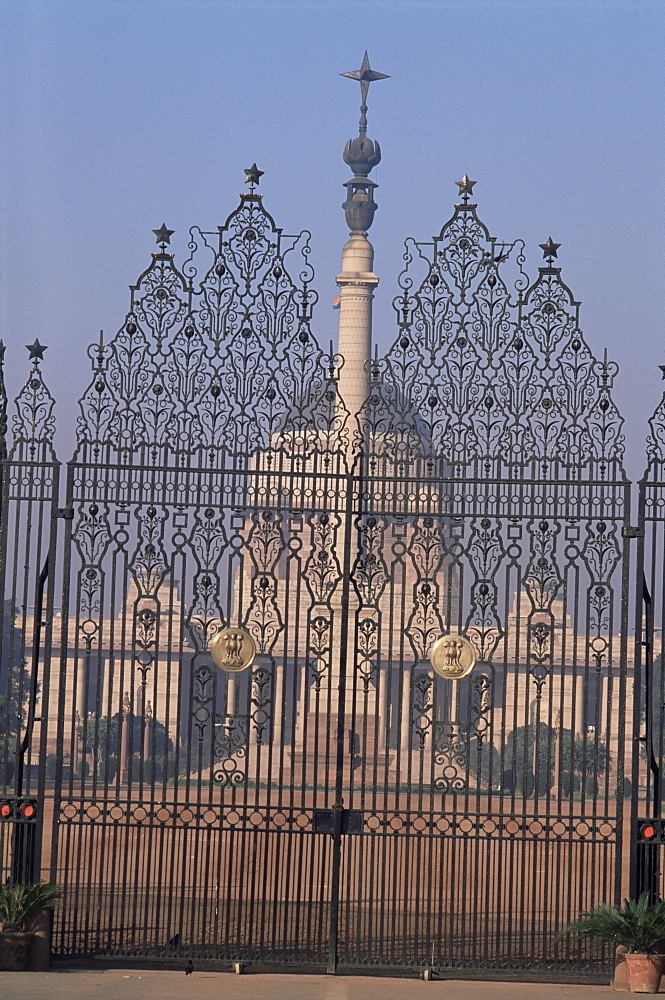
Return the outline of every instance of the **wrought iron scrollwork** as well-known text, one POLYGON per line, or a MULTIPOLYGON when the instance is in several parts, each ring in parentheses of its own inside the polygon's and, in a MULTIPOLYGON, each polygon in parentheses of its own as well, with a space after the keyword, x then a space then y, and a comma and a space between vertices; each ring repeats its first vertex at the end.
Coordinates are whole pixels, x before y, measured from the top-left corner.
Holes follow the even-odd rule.
POLYGON ((443 630, 443 624, 440 608, 441 601, 438 577, 445 555, 442 525, 432 517, 414 518, 409 545, 409 550, 415 571, 416 581, 413 587, 412 611, 408 622, 406 631, 416 656, 422 661, 426 658, 433 643, 443 630))
POLYGON ((400 331, 386 358, 373 362, 371 391, 363 412, 364 430, 369 443, 369 470, 383 462, 397 473, 420 459, 428 459, 429 467, 459 478, 483 476, 536 477, 549 474, 554 466, 569 470, 570 477, 605 477, 619 469, 623 447, 622 422, 610 395, 616 365, 594 360, 579 328, 579 307, 551 259, 539 271, 537 279, 529 285, 522 242, 497 243, 477 216, 476 205, 464 200, 431 244, 407 240, 400 295, 394 300, 400 331))
POLYGON ((247 543, 254 566, 254 574, 251 587, 251 602, 245 622, 246 626, 256 642, 257 650, 261 653, 270 653, 280 632, 284 628, 277 595, 277 563, 284 550, 284 543, 280 515, 270 510, 265 510, 260 513, 253 513, 247 543))
POLYGON ((18 460, 39 461, 52 461, 55 457, 53 446, 55 432, 54 399, 44 381, 42 372, 39 366, 39 358, 35 357, 29 376, 15 400, 15 412, 12 423, 13 444, 10 457, 18 460))
POLYGON ((501 525, 488 517, 473 520, 471 534, 466 554, 475 577, 475 581, 471 589, 471 607, 466 624, 466 633, 476 648, 478 659, 491 660, 495 650, 504 633, 498 613, 497 602, 498 589, 496 581, 496 575, 505 556, 505 550, 502 539, 501 525))
POLYGON ((272 451, 283 448, 291 463, 306 462, 315 452, 336 453, 338 462, 348 449, 347 415, 336 389, 336 373, 340 360, 320 349, 311 330, 312 311, 318 297, 312 286, 309 233, 286 237, 265 209, 260 195, 253 192, 242 194, 240 204, 214 235, 194 227, 190 232, 189 255, 181 270, 163 244, 131 289, 131 303, 125 322, 109 344, 92 349, 93 379, 82 401, 78 429, 79 452, 90 446, 98 456, 103 445, 116 449, 126 463, 144 447, 164 461, 172 454, 182 465, 187 455, 209 463, 222 449, 237 456, 257 456, 270 465, 272 451), (297 281, 289 272, 290 255, 301 255, 297 281))
POLYGON ((81 562, 79 573, 80 598, 79 603, 79 629, 87 649, 91 648, 96 639, 101 623, 101 596, 103 580, 103 561, 111 540, 111 533, 108 515, 108 506, 94 503, 87 506, 82 505, 76 525, 73 532, 73 539, 76 545, 81 562))
POLYGON ((246 756, 246 747, 250 721, 248 716, 219 714, 215 716, 215 735, 213 751, 215 760, 221 762, 214 771, 213 776, 214 780, 221 785, 228 785, 232 786, 242 784, 246 776, 242 764, 243 760, 246 756))
POLYGON ((467 778, 469 762, 469 726, 465 723, 442 721, 435 721, 433 725, 433 752, 434 766, 433 787, 445 793, 464 792, 467 788, 467 778))
POLYGON ((211 640, 218 630, 226 625, 220 602, 219 564, 228 543, 223 519, 218 510, 206 506, 202 511, 195 511, 194 524, 189 539, 189 543, 197 564, 197 572, 193 578, 194 596, 189 609, 186 620, 189 633, 195 648, 201 651, 208 649, 211 640))

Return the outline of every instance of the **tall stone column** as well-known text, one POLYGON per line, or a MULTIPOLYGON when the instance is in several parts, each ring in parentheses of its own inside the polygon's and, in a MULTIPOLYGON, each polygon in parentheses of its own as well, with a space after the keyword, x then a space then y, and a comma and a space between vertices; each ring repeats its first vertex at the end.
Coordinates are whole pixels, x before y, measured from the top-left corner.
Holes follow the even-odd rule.
MULTIPOLYGON (((342 250, 342 269, 336 279, 339 289, 339 328, 338 351, 343 360, 338 383, 340 396, 348 413, 348 452, 349 470, 353 465, 357 447, 361 444, 359 414, 368 396, 369 384, 369 364, 372 352, 372 307, 375 289, 379 281, 374 271, 374 251, 368 235, 377 207, 373 194, 378 184, 368 177, 373 168, 381 161, 380 144, 367 137, 367 96, 370 83, 386 76, 372 70, 366 52, 360 69, 343 75, 358 81, 361 88, 361 104, 358 136, 346 142, 343 157, 355 176, 345 183, 347 196, 343 206, 349 237, 342 250)), ((355 643, 355 599, 347 612, 349 616, 346 656, 346 693, 344 714, 350 721, 353 714, 353 674, 356 668, 355 643)), ((334 691, 339 687, 339 669, 336 656, 329 683, 334 691)), ((340 539, 344 538, 346 525, 343 518, 338 535, 340 539)), ((376 705, 374 696, 371 712, 375 715, 376 705)))
MULTIPOLYGON (((342 269, 336 279, 339 289, 339 329, 338 352, 344 359, 339 372, 338 392, 349 415, 346 424, 348 444, 342 443, 351 470, 360 440, 358 415, 367 399, 369 384, 368 366, 372 348, 372 305, 375 288, 379 280, 373 271, 374 252, 368 236, 377 206, 372 195, 377 185, 368 175, 381 158, 380 145, 367 137, 367 96, 370 83, 386 76, 372 70, 366 52, 360 69, 343 75, 360 82, 361 104, 358 136, 346 142, 343 157, 355 176, 345 183, 347 195, 343 207, 350 236, 342 249, 342 269)), ((352 595, 352 606, 342 611, 340 587, 332 604, 338 622, 342 614, 348 615, 348 640, 345 651, 335 646, 329 672, 322 682, 319 712, 334 715, 342 709, 345 729, 353 725, 354 695, 353 675, 356 668, 355 647, 355 601, 352 595), (339 706, 339 691, 343 686, 346 693, 343 706, 339 706), (345 678, 341 676, 340 661, 345 661, 345 678)), ((306 716, 315 714, 307 676, 303 678, 299 728, 302 735, 306 716)), ((345 514, 336 532, 340 543, 346 534, 345 514)), ((310 718, 307 733, 312 733, 314 720, 310 718)))
POLYGON ((338 350, 344 361, 339 376, 339 392, 351 418, 349 428, 351 445, 358 429, 357 416, 367 398, 369 385, 368 366, 372 348, 372 306, 374 290, 380 279, 373 273, 373 248, 364 231, 352 231, 342 253, 342 270, 336 279, 340 292, 340 305, 338 350))

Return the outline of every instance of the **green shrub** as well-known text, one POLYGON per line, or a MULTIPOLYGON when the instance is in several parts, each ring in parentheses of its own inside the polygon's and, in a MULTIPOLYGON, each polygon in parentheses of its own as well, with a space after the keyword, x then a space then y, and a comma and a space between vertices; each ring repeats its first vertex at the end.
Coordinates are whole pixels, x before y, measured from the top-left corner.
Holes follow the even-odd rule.
POLYGON ((158 782, 162 780, 162 769, 160 763, 151 759, 143 761, 143 777, 144 783, 158 782))
POLYGON ((531 771, 521 770, 516 773, 515 780, 515 790, 517 794, 527 797, 533 795, 534 789, 534 777, 531 771))
POLYGON ((623 785, 617 785, 615 796, 618 799, 630 799, 632 796, 632 783, 629 778, 624 778, 622 784, 623 785))
POLYGON ((602 903, 591 909, 581 912, 580 917, 557 935, 557 941, 572 933, 579 939, 590 937, 598 938, 600 943, 592 952, 597 950, 604 943, 615 945, 623 945, 629 953, 644 954, 660 951, 659 947, 665 936, 665 900, 651 905, 649 894, 644 892, 637 901, 625 899, 622 905, 617 907, 602 903))
POLYGON ((561 785, 563 796, 570 797, 580 790, 581 786, 581 782, 579 776, 573 773, 567 771, 561 773, 561 785))
POLYGON ((118 757, 110 755, 101 762, 99 769, 99 775, 101 779, 110 782, 114 780, 117 774, 119 763, 118 757))
POLYGON ((5 886, 0 886, 0 924, 4 931, 26 930, 34 916, 41 910, 53 906, 59 897, 59 890, 56 884, 39 881, 34 883, 17 883, 5 886))
POLYGON ((585 784, 585 793, 586 797, 591 798, 595 798, 598 794, 599 787, 597 779, 593 775, 589 775, 586 779, 585 784))

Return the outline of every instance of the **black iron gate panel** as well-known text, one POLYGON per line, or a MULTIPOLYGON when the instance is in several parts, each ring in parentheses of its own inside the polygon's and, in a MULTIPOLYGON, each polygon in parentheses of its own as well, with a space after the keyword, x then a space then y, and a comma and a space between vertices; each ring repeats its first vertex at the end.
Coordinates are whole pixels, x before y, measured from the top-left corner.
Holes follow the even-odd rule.
POLYGON ((12 447, 7 453, 7 401, 2 370, 5 348, 0 341, 0 449, 2 489, 0 500, 0 594, 2 598, 2 627, 0 631, 0 878, 4 881, 29 881, 48 871, 51 817, 44 815, 46 769, 42 766, 48 751, 48 729, 41 721, 49 700, 52 664, 51 649, 60 624, 47 610, 53 607, 55 548, 59 520, 67 515, 58 505, 60 467, 53 449, 54 430, 54 401, 43 380, 39 365, 44 349, 37 340, 27 349, 32 363, 26 383, 16 399, 11 428, 12 447))
POLYGON ((663 769, 665 758, 664 714, 665 709, 664 684, 665 677, 662 653, 662 632, 665 602, 663 579, 665 571, 665 455, 663 451, 665 407, 665 394, 649 421, 650 432, 647 438, 647 468, 639 486, 638 523, 638 556, 636 578, 636 652, 633 712, 634 749, 631 779, 633 786, 631 864, 631 891, 635 896, 645 891, 659 899, 663 891, 663 832, 662 827, 663 769))
MULTIPOLYGON (((90 349, 93 378, 80 403, 76 450, 59 496, 49 401, 33 408, 36 428, 16 431, 14 450, 3 466, 3 570, 11 648, 2 666, 18 720, 2 745, 6 783, 36 714, 23 716, 34 676, 41 694, 38 768, 23 773, 21 792, 37 792, 54 876, 63 887, 54 930, 55 955, 279 963, 336 967, 598 972, 608 960, 555 942, 556 932, 583 908, 625 892, 632 743, 628 610, 631 538, 630 485, 623 472, 621 422, 610 393, 616 366, 593 355, 578 327, 578 306, 555 266, 556 244, 543 244, 545 263, 530 284, 521 243, 498 244, 478 219, 467 182, 453 216, 432 244, 410 243, 396 307, 399 334, 388 354, 371 362, 365 407, 350 421, 337 385, 343 360, 320 349, 313 335, 308 236, 287 237, 273 224, 253 186, 216 234, 192 230, 186 264, 175 267, 166 226, 156 231, 159 248, 131 291, 130 309, 118 334, 90 349), (39 580, 46 553, 44 633, 40 635, 39 580), (432 646, 443 641, 444 665, 432 668, 432 646), (49 685, 49 662, 58 663, 59 685, 49 685)), ((39 347, 19 408, 42 391, 39 347)))
POLYGON ((445 969, 600 970, 607 962, 555 944, 556 932, 582 909, 621 893, 625 776, 628 641, 630 487, 622 467, 621 419, 610 395, 616 366, 593 356, 578 325, 578 309, 555 264, 557 245, 543 244, 544 264, 532 285, 524 278, 522 245, 496 244, 478 218, 468 190, 433 244, 407 243, 406 267, 395 303, 400 332, 387 356, 372 363, 368 399, 362 413, 362 481, 353 582, 356 595, 356 660, 352 704, 362 721, 358 754, 362 766, 350 776, 347 805, 365 816, 362 835, 348 839, 344 928, 338 952, 339 963, 445 969), (442 671, 432 670, 432 646, 441 636, 449 636, 449 661, 442 671), (468 644, 476 662, 469 673, 455 657, 468 644))
POLYGON ((63 615, 70 627, 61 649, 61 713, 66 718, 61 747, 67 773, 55 796, 58 819, 57 877, 65 887, 54 938, 57 953, 327 963, 333 934, 334 846, 315 829, 315 813, 336 803, 339 680, 346 652, 344 607, 349 587, 348 513, 350 500, 344 411, 335 388, 336 360, 323 355, 312 336, 307 237, 284 237, 251 190, 217 234, 190 233, 191 258, 180 272, 167 249, 169 231, 157 230, 159 250, 132 290, 131 308, 117 336, 93 350, 93 380, 81 403, 77 453, 68 468, 66 504, 74 511, 64 577, 63 615), (301 251, 300 285, 293 284, 286 266, 288 254, 301 251), (256 650, 252 665, 238 655, 238 639, 256 650), (221 665, 210 653, 217 638, 228 653, 221 665), (68 696, 65 678, 73 678, 74 701, 68 696))

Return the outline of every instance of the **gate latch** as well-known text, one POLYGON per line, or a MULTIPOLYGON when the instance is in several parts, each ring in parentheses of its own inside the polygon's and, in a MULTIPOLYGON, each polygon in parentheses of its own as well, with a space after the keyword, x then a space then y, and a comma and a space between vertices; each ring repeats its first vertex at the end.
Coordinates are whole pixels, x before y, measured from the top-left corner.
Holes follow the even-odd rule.
POLYGON ((61 518, 65 520, 73 520, 74 516, 74 511, 72 506, 68 506, 61 508, 56 508, 53 512, 53 517, 57 518, 61 518))
MULTIPOLYGON (((363 824, 363 814, 361 810, 347 809, 341 809, 341 834, 358 834, 362 832, 363 824)), ((334 809, 315 809, 313 827, 315 833, 323 833, 332 834, 334 831, 334 809)))
POLYGON ((644 536, 644 530, 642 527, 624 524, 622 528, 622 536, 625 538, 638 538, 644 536))

